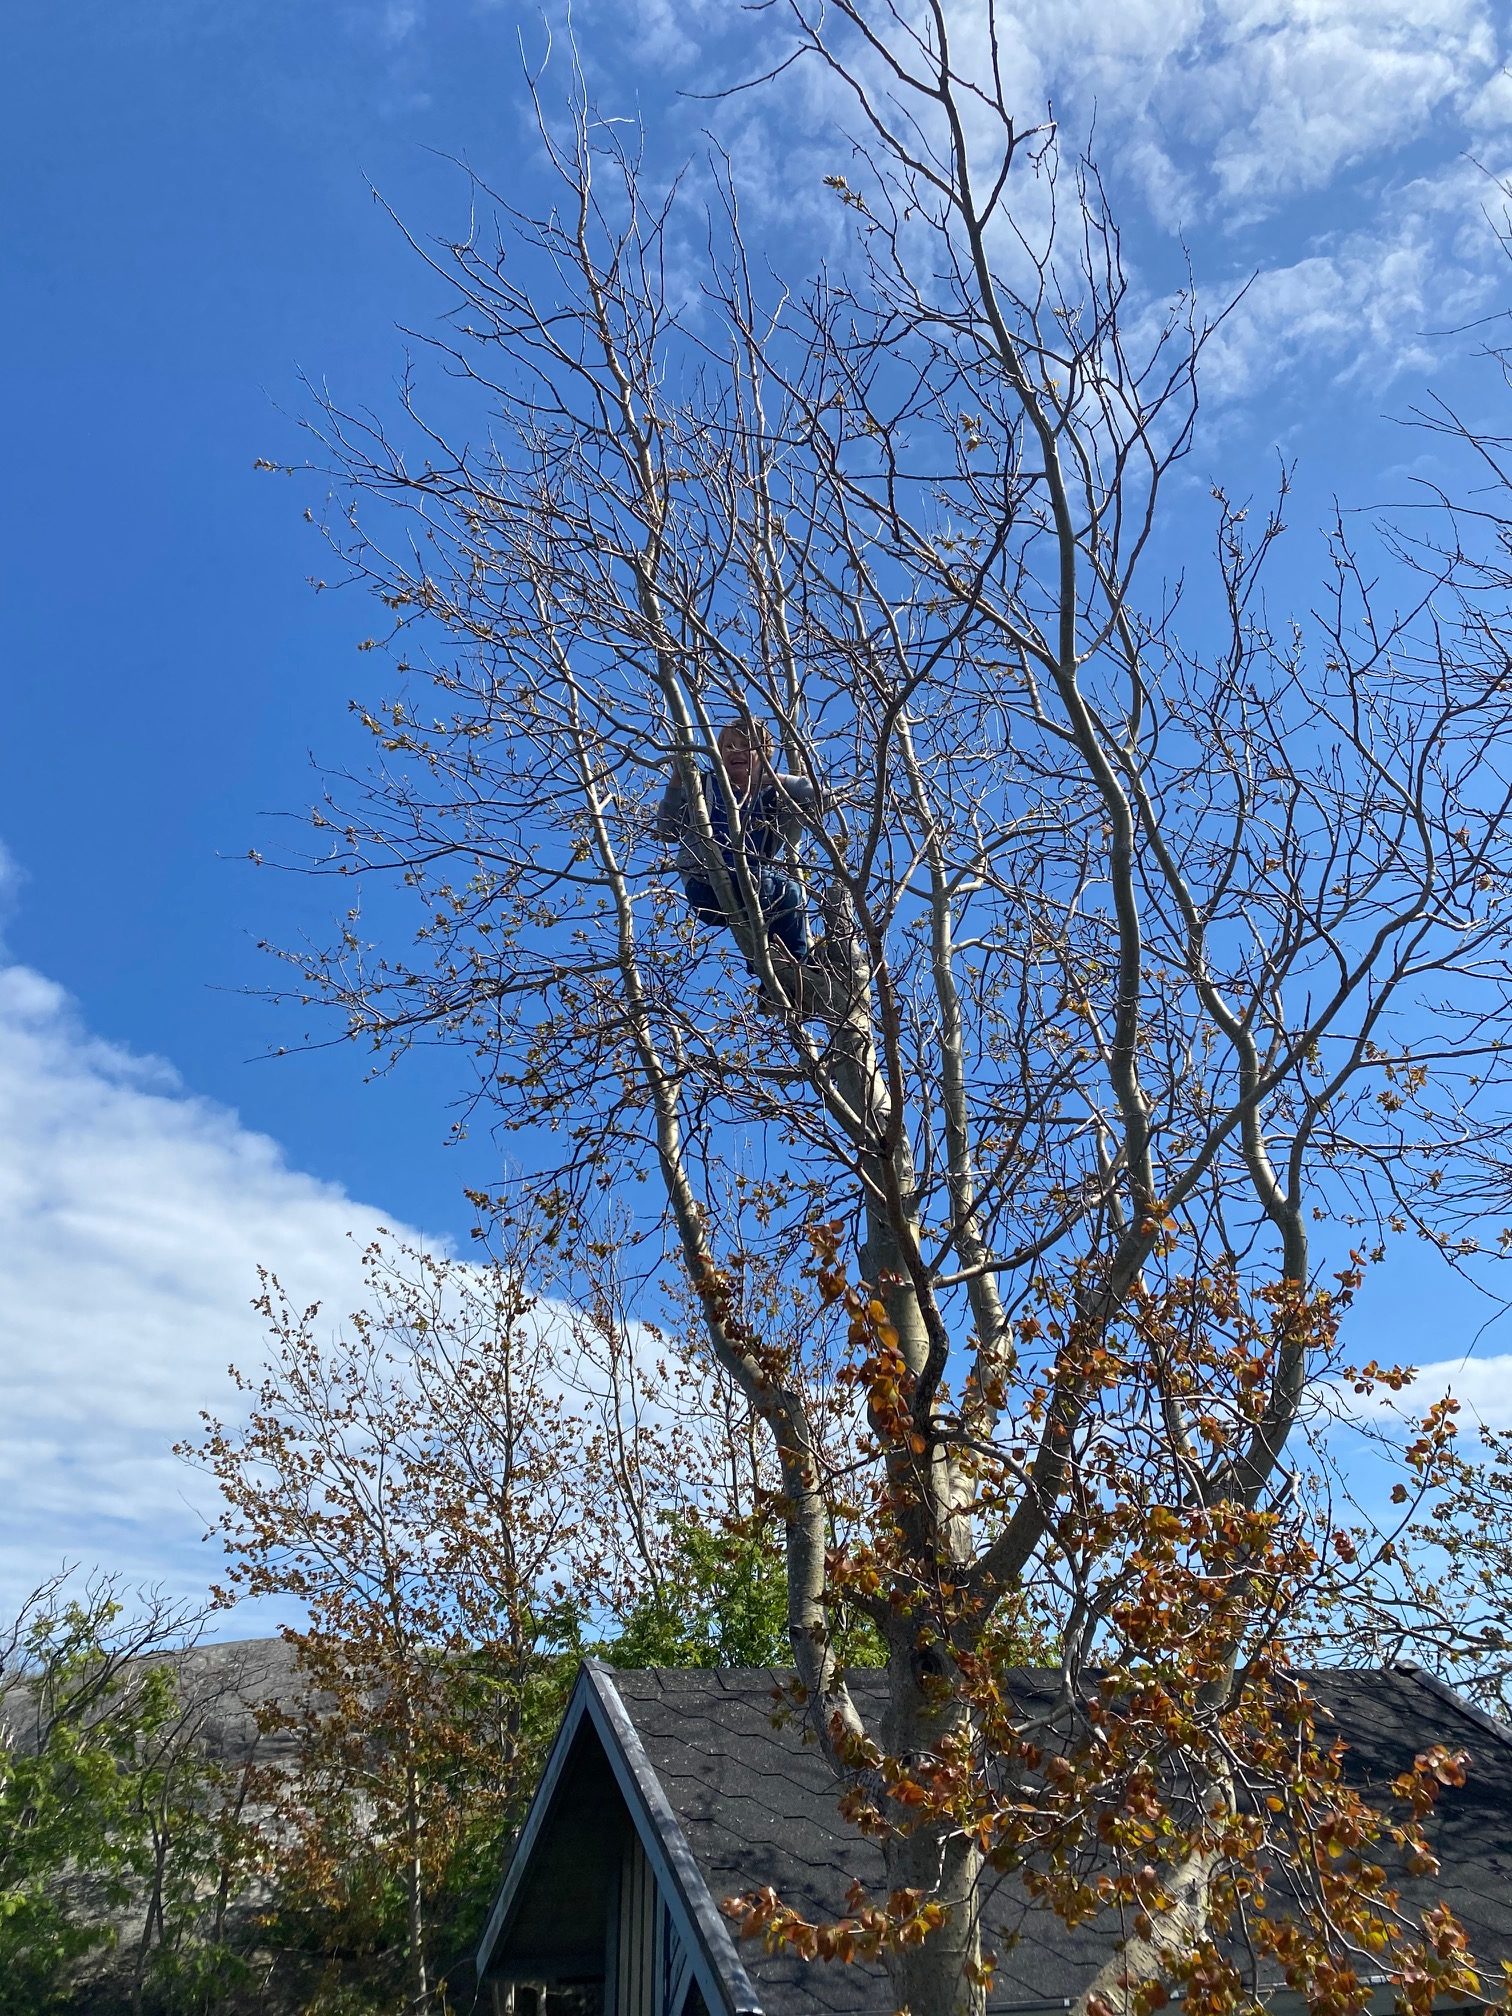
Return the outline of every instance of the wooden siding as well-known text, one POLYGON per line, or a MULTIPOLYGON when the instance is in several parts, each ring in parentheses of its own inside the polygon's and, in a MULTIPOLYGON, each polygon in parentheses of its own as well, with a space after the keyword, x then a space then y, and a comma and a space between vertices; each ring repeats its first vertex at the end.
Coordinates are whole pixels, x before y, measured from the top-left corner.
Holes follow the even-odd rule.
POLYGON ((637 1833, 629 1832, 621 1863, 615 1946, 614 1991, 611 2016, 661 2016, 658 1973, 661 1903, 655 1879, 637 1833))

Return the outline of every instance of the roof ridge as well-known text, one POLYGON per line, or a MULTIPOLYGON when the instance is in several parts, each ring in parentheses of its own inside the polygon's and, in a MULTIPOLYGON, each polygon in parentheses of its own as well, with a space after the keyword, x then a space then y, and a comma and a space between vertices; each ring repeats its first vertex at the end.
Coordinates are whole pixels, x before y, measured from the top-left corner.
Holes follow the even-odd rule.
POLYGON ((1497 1738, 1503 1744, 1512 1749, 1512 1727, 1487 1711, 1467 1700, 1453 1687, 1429 1669, 1412 1661, 1394 1661, 1386 1669, 1413 1679, 1436 1699, 1453 1707, 1475 1727, 1497 1738))
POLYGON ((712 1978, 705 1985, 728 2016, 762 2016, 762 2006, 736 1948, 731 1931, 715 1902, 616 1686, 616 1670, 591 1655, 581 1660, 569 1700, 513 1846, 501 1886, 475 1953, 476 1973, 481 1980, 514 1908, 518 1890, 543 1831, 580 1728, 590 1725, 615 1777, 631 1823, 647 1851, 664 1903, 685 1921, 684 1937, 699 1950, 712 1978))

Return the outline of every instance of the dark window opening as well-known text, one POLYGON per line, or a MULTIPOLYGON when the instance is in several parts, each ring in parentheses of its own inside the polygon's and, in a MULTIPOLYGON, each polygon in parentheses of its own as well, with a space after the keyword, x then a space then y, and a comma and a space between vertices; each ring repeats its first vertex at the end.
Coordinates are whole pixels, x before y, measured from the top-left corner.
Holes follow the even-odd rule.
POLYGON ((605 2016, 605 1983, 600 1979, 541 1984, 495 1982, 494 1987, 494 2016, 605 2016))

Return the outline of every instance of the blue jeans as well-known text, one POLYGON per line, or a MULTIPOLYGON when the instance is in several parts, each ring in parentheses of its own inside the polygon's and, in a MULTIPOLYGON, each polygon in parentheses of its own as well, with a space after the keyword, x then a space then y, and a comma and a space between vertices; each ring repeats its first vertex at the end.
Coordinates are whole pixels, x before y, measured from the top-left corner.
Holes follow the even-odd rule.
MULTIPOLYGON (((794 881, 768 867, 757 872, 753 865, 751 874, 769 940, 779 944, 800 964, 808 959, 811 948, 808 919, 802 891, 794 881)), ((684 888, 688 903, 700 921, 715 928, 728 927, 730 921, 712 884, 701 875, 686 878, 684 888)), ((733 892, 738 898, 739 890, 736 884, 733 892)))

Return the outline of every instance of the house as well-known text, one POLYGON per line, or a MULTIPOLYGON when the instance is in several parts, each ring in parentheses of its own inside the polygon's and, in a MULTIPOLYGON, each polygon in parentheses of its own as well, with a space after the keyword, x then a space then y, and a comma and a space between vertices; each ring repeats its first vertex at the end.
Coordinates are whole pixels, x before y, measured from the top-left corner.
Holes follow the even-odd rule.
MULTIPOLYGON (((583 1667, 476 1955, 477 2009, 510 2016, 882 2016, 894 2006, 880 1967, 813 1964, 738 1942, 721 1900, 765 1883, 810 1916, 839 1917, 852 1878, 880 1887, 880 1852, 838 1817, 834 1781, 797 1721, 773 1724, 775 1674, 765 1670, 615 1670, 591 1661, 583 1667)), ((1309 1685, 1347 1742, 1346 1772, 1360 1784, 1383 1786, 1435 1741, 1472 1752, 1470 1784, 1446 1798, 1432 1831, 1442 1870, 1431 1889, 1457 1912, 1482 1963, 1512 1957, 1512 1733, 1418 1668, 1331 1670, 1309 1675, 1309 1685)), ((993 1933, 1017 1935, 999 1963, 988 2010, 1040 2016, 1062 2011, 1084 1991, 1110 1951, 1106 1925, 1071 1928, 1004 1878, 987 1906, 993 1933)), ((851 1676, 863 1715, 880 1707, 881 1674, 851 1676)), ((1013 1684, 1025 1699, 1050 1694, 1056 1675, 1024 1673, 1013 1684)))

